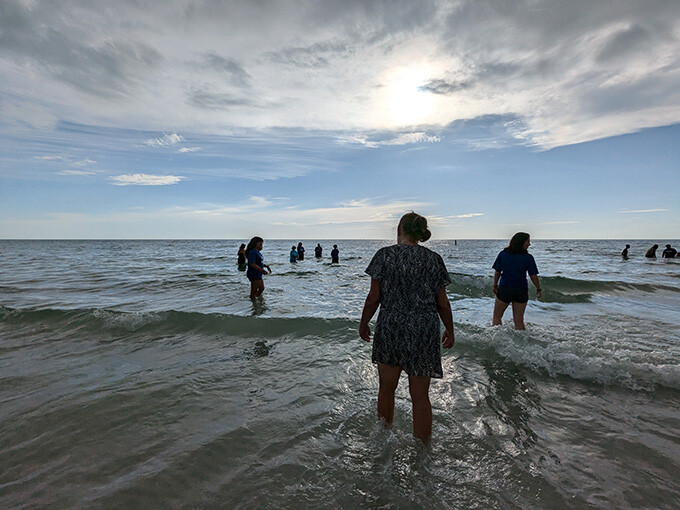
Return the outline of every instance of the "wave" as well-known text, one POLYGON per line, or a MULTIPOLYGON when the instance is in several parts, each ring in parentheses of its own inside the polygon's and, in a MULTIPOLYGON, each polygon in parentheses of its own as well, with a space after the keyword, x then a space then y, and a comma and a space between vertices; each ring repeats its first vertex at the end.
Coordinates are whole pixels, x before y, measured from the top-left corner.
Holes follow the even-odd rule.
MULTIPOLYGON (((590 302, 594 294, 610 294, 620 292, 629 292, 634 291, 652 293, 660 291, 680 292, 680 288, 656 284, 630 283, 618 281, 588 280, 582 280, 559 276, 541 276, 541 284, 543 293, 541 301, 545 302, 566 303, 583 303, 590 302)), ((449 273, 452 282, 447 288, 449 292, 465 297, 481 298, 493 296, 493 280, 491 276, 468 275, 459 273, 449 273)), ((534 286, 530 286, 530 295, 535 295, 534 286)))
POLYGON ((0 306, 0 324, 20 326, 41 324, 48 327, 75 331, 85 327, 88 332, 129 333, 147 333, 152 337, 159 334, 183 334, 187 333, 222 334, 246 337, 264 337, 271 338, 289 335, 302 336, 321 336, 337 330, 356 330, 358 322, 347 319, 326 319, 309 317, 287 318, 244 316, 215 313, 187 312, 170 310, 166 311, 143 311, 135 312, 93 308, 68 310, 52 309, 14 309, 0 306))
MULTIPOLYGON (((456 322, 456 348, 444 353, 444 362, 455 362, 453 353, 477 360, 501 360, 553 378, 564 376, 577 380, 638 390, 652 390, 657 386, 680 390, 680 366, 677 362, 678 348, 673 339, 664 344, 664 325, 658 324, 658 331, 636 330, 634 324, 613 316, 596 331, 577 324, 558 329, 533 326, 527 331, 516 331, 509 326, 485 327, 456 322), (652 344, 644 344, 644 338, 652 338, 652 344)), ((86 338, 107 342, 118 341, 151 342, 161 338, 203 336, 252 338, 259 341, 280 338, 310 339, 360 345, 357 333, 358 320, 348 318, 327 319, 312 317, 285 318, 174 311, 133 312, 104 309, 15 309, 0 306, 0 332, 21 340, 21 344, 55 338, 75 340, 86 338)), ((0 342, 0 349, 9 347, 0 342)), ((309 348, 302 343, 300 348, 309 348)))
MULTIPOLYGON (((565 328, 560 331, 548 330, 535 326, 526 331, 516 331, 510 326, 487 328, 467 324, 457 325, 458 332, 456 345, 461 349, 470 350, 485 359, 500 357, 506 361, 554 378, 565 376, 576 380, 637 390, 653 391, 657 386, 680 390, 680 368, 673 353, 674 348, 653 350, 635 347, 636 341, 630 341, 631 348, 622 349, 610 342, 612 325, 587 335, 575 328, 565 328)), ((619 338, 625 339, 624 333, 619 338)))

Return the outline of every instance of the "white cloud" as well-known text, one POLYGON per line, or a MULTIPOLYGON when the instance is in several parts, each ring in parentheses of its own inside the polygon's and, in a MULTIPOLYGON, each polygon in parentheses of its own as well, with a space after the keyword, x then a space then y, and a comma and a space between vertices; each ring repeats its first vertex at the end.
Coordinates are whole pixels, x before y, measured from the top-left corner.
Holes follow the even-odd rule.
POLYGON ((348 143, 355 143, 363 145, 367 147, 376 148, 382 146, 392 146, 412 144, 423 143, 436 143, 441 141, 440 137, 433 135, 429 135, 423 132, 414 132, 410 133, 404 133, 392 138, 384 140, 369 140, 366 136, 358 135, 351 135, 338 138, 341 142, 348 143))
POLYGON ((468 214, 464 214, 449 216, 449 218, 469 218, 482 216, 485 214, 483 213, 466 213, 468 214))
POLYGON ((71 169, 69 170, 64 170, 59 172, 58 174, 61 175, 75 175, 80 176, 91 175, 95 175, 98 173, 94 171, 82 170, 77 170, 71 169))
POLYGON ((632 210, 628 210, 618 211, 619 214, 643 213, 665 212, 669 209, 656 208, 658 209, 650 209, 632 210))
POLYGON ((180 182, 183 178, 182 176, 164 175, 154 175, 138 173, 136 174, 124 174, 108 178, 112 180, 114 185, 123 186, 131 185, 154 186, 158 186, 171 185, 180 182))
POLYGON ((186 153, 195 152, 201 150, 201 148, 199 147, 183 147, 178 150, 179 153, 186 153))
POLYGON ((164 134, 161 138, 149 139, 144 142, 145 145, 153 147, 166 147, 174 145, 185 140, 182 136, 175 133, 170 134, 164 134))

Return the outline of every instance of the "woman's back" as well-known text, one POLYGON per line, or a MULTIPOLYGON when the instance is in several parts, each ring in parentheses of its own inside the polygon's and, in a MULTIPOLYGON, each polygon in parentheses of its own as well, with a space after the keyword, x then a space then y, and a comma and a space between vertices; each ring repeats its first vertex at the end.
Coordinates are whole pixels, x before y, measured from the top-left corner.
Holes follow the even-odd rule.
POLYGON ((440 288, 448 283, 448 274, 442 259, 438 254, 422 246, 416 245, 398 244, 380 249, 375 255, 366 271, 372 278, 380 281, 381 299, 381 311, 398 313, 425 312, 436 312, 437 300, 437 294, 440 288))

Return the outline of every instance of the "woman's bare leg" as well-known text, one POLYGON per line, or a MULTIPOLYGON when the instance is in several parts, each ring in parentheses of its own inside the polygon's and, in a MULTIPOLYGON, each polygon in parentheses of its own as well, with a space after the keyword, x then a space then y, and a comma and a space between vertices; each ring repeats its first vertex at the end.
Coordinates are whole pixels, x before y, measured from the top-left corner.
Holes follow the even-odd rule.
POLYGON ((251 283, 250 300, 255 299, 255 298, 260 296, 264 290, 264 284, 262 280, 252 280, 251 283))
POLYGON ((500 325, 502 324, 502 317, 509 304, 502 301, 496 297, 495 300, 493 315, 493 320, 492 322, 493 326, 500 325))
POLYGON ((432 411, 429 396, 430 377, 422 376, 409 376, 409 389, 412 401, 413 417, 413 435, 425 442, 429 441, 432 431, 432 411))
POLYGON ((515 326, 515 330, 525 330, 524 317, 525 310, 528 303, 520 303, 512 302, 513 319, 515 326))
POLYGON ((378 362, 379 382, 378 405, 378 418, 387 426, 391 426, 393 419, 395 400, 395 392, 398 385, 399 379, 402 369, 401 367, 392 367, 378 362))

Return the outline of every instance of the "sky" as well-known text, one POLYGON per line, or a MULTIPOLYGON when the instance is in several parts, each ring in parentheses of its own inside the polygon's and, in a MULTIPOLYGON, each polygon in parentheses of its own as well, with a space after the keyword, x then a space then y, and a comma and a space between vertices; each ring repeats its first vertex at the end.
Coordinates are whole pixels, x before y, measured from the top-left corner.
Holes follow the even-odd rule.
POLYGON ((673 0, 450 0, 143 1, 1 0, 0 5, 0 239, 248 239, 254 235, 277 239, 393 238, 400 215, 413 210, 427 216, 434 239, 507 239, 516 231, 527 231, 535 238, 680 239, 680 2, 673 0))

